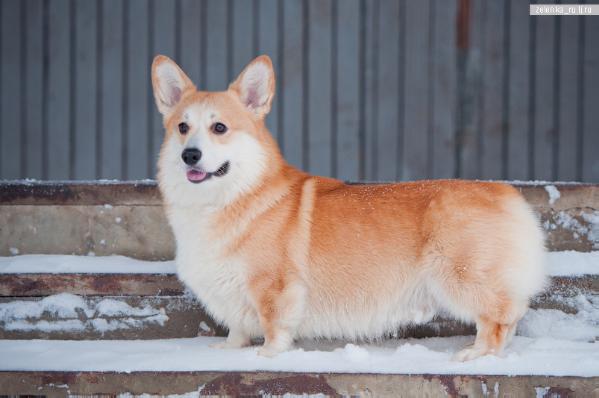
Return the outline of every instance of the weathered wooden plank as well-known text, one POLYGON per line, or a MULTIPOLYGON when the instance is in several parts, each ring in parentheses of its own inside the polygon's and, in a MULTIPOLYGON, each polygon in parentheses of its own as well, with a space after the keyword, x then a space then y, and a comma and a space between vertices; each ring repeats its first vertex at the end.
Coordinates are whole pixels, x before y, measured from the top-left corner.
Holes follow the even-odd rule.
MULTIPOLYGON (((150 54, 151 58, 158 54, 166 55, 172 59, 176 60, 176 9, 174 1, 167 1, 151 0, 150 8, 152 23, 151 28, 151 43, 153 54, 150 54)), ((150 151, 148 160, 151 167, 151 172, 149 177, 154 177, 156 172, 156 164, 160 147, 162 143, 164 134, 164 130, 162 122, 162 117, 158 112, 152 99, 152 106, 150 111, 152 114, 152 120, 150 136, 150 151)))
POLYGON ((64 183, 42 182, 31 183, 9 182, 2 182, 0 186, 0 204, 5 205, 103 205, 107 204, 114 205, 145 205, 162 206, 161 197, 155 182, 122 182, 106 183, 101 185, 91 182, 74 182, 64 183))
POLYGON ((200 1, 194 0, 181 0, 181 20, 180 24, 177 28, 180 36, 180 59, 177 60, 182 68, 198 88, 202 90, 205 83, 200 80, 201 72, 201 62, 204 55, 202 52, 202 37, 204 30, 202 29, 204 4, 200 1))
POLYGON ((283 131, 281 146, 286 159, 291 164, 301 168, 303 164, 303 135, 305 131, 306 122, 303 118, 304 93, 302 80, 304 64, 303 43, 303 3, 298 0, 283 1, 283 15, 284 33, 283 56, 285 61, 282 67, 282 83, 285 89, 281 92, 283 99, 283 121, 282 125, 283 131))
MULTIPOLYGON (((94 182, 58 182, 46 181, 24 182, 19 181, 9 182, 0 182, 0 204, 4 206, 14 205, 45 206, 62 205, 66 206, 73 205, 93 205, 162 206, 161 196, 155 181, 148 180, 132 182, 108 181, 100 183, 94 182)), ((594 209, 599 208, 599 188, 597 184, 589 183, 559 183, 511 182, 507 183, 518 188, 529 202, 533 206, 540 209, 553 208, 560 210, 567 208, 586 207, 594 209), (546 186, 556 187, 561 194, 560 198, 552 204, 548 203, 549 198, 546 186)))
POLYGON ((98 89, 96 77, 98 64, 97 55, 97 17, 99 2, 75 2, 75 67, 76 72, 74 77, 75 91, 74 109, 70 110, 74 113, 75 124, 74 129, 74 140, 71 144, 75 146, 74 152, 73 179, 94 179, 96 175, 97 164, 96 153, 96 137, 98 133, 96 122, 96 94, 98 89))
POLYGON ((404 120, 405 126, 404 145, 402 157, 404 162, 402 179, 410 180, 424 178, 428 175, 429 161, 428 147, 429 143, 429 122, 430 112, 429 89, 431 68, 429 55, 430 41, 430 0, 419 2, 419 7, 406 7, 406 53, 410 55, 406 58, 405 75, 405 96, 411 100, 405 102, 404 120))
POLYGON ((206 58, 205 62, 206 74, 206 80, 203 86, 205 90, 214 91, 221 91, 226 89, 228 85, 228 56, 227 45, 229 40, 228 11, 229 1, 213 0, 206 0, 206 58))
POLYGON ((43 147, 42 132, 45 127, 42 122, 43 90, 43 0, 27 0, 23 3, 26 9, 25 18, 27 28, 24 46, 26 65, 22 68, 25 75, 25 94, 26 101, 23 131, 26 143, 25 147, 24 166, 22 177, 41 179, 43 175, 43 147))
MULTIPOLYGON (((56 294, 67 293, 89 297, 119 296, 126 298, 153 298, 157 297, 175 300, 181 297, 190 299, 186 286, 178 279, 177 274, 113 274, 107 273, 85 274, 78 273, 60 274, 51 273, 50 269, 48 273, 0 274, 0 297, 13 298, 28 298, 43 297, 56 294)), ((560 306, 562 310, 566 308, 564 303, 556 303, 560 298, 575 297, 580 294, 585 295, 592 295, 599 294, 599 277, 591 275, 576 277, 551 277, 551 284, 545 292, 537 296, 533 301, 534 308, 554 308, 560 306)))
POLYGON ((72 294, 88 296, 148 296, 152 297, 159 296, 185 296, 185 288, 175 274, 110 274, 106 273, 90 274, 57 274, 51 273, 29 274, 0 274, 0 297, 40 297, 67 292, 72 294))
POLYGON ((7 0, 0 3, 1 11, 1 49, 2 55, 1 80, 0 85, 1 89, 0 128, 0 171, 4 178, 13 179, 22 177, 22 128, 22 106, 25 102, 21 99, 24 94, 22 85, 24 81, 22 77, 24 65, 21 65, 23 47, 21 30, 22 24, 21 13, 25 11, 17 0, 7 0))
POLYGON ((102 178, 122 178, 123 166, 122 157, 124 134, 122 121, 124 108, 123 89, 124 80, 123 71, 123 24, 123 15, 125 3, 118 0, 106 0, 101 3, 102 7, 102 25, 101 57, 102 79, 101 86, 102 98, 101 129, 99 133, 101 137, 101 147, 100 170, 102 178))
POLYGON ((594 182, 599 181, 599 113, 596 109, 599 102, 599 18, 595 17, 585 17, 584 22, 585 27, 584 42, 584 55, 583 76, 584 96, 582 102, 584 109, 583 134, 583 154, 582 177, 583 181, 594 182))
POLYGON ((483 2, 483 14, 482 71, 481 99, 482 103, 482 126, 481 167, 480 177, 487 179, 498 179, 502 177, 503 153, 503 116, 504 74, 505 58, 504 47, 505 7, 505 2, 483 2))
POLYGON ((70 62, 70 42, 71 28, 69 23, 70 9, 68 0, 54 0, 49 3, 49 39, 48 102, 48 123, 47 127, 48 133, 47 150, 48 156, 47 177, 51 179, 60 179, 68 178, 70 169, 70 100, 71 69, 70 62))
POLYGON ((455 177, 456 164, 455 147, 457 96, 457 68, 456 26, 455 22, 457 17, 458 3, 454 0, 433 3, 434 43, 432 63, 433 67, 431 84, 433 85, 431 92, 433 101, 432 130, 431 155, 432 170, 429 177, 436 178, 448 178, 455 177))
POLYGON ((559 59, 557 59, 559 71, 558 81, 557 108, 559 123, 557 127, 558 131, 556 136, 558 147, 557 160, 557 175, 553 177, 562 181, 573 181, 578 179, 578 149, 580 144, 578 134, 578 108, 583 105, 578 102, 580 98, 578 94, 579 88, 578 81, 580 43, 579 38, 579 31, 582 17, 560 18, 560 33, 559 42, 555 44, 559 46, 559 59))
POLYGON ((528 15, 529 0, 511 0, 510 4, 509 27, 509 35, 510 45, 509 50, 508 93, 508 119, 507 178, 525 180, 530 177, 529 160, 531 152, 529 145, 529 124, 530 120, 529 105, 530 98, 529 94, 530 82, 529 71, 531 59, 530 42, 530 22, 532 17, 528 15))
POLYGON ((156 111, 153 102, 149 104, 145 99, 151 94, 150 81, 150 64, 153 54, 149 53, 148 21, 150 17, 148 4, 147 0, 132 0, 127 2, 126 24, 128 31, 126 44, 128 56, 126 74, 127 96, 126 101, 127 118, 125 126, 126 136, 126 179, 140 179, 148 177, 148 163, 154 160, 148 151, 151 131, 149 124, 150 116, 156 111))
POLYGON ((360 59, 363 55, 356 48, 356 43, 360 42, 361 1, 357 0, 348 0, 346 1, 337 1, 337 31, 335 37, 337 48, 335 61, 337 68, 335 76, 336 93, 332 94, 336 97, 336 107, 337 111, 334 132, 336 147, 336 174, 338 178, 349 180, 357 180, 359 176, 359 160, 360 144, 359 137, 360 122, 359 118, 360 114, 360 59))
POLYGON ((279 28, 282 24, 279 20, 282 8, 282 2, 275 0, 258 0, 257 8, 257 46, 259 54, 264 54, 269 56, 272 60, 276 76, 276 94, 272 104, 271 110, 266 120, 267 126, 274 137, 278 139, 283 130, 279 122, 280 103, 283 101, 281 73, 283 63, 282 60, 282 39, 279 28))
POLYGON ((378 36, 378 42, 375 48, 377 60, 376 65, 378 69, 375 74, 376 96, 376 124, 367 128, 376 128, 376 150, 373 161, 375 166, 370 176, 371 180, 392 181, 396 179, 396 171, 401 160, 397 154, 397 150, 400 130, 399 122, 399 101, 404 92, 399 92, 401 83, 399 74, 400 68, 399 63, 404 61, 399 59, 400 28, 399 24, 400 18, 400 3, 393 0, 389 1, 385 0, 380 2, 379 8, 372 11, 378 11, 378 23, 374 24, 375 32, 378 36))
POLYGON ((333 73, 331 67, 332 38, 331 21, 333 0, 309 0, 309 43, 310 41, 308 60, 309 90, 310 96, 308 100, 309 112, 309 118, 306 132, 309 136, 309 146, 305 148, 309 153, 309 172, 319 175, 331 175, 331 126, 333 114, 331 107, 331 94, 333 73))
POLYGON ((551 16, 544 16, 535 18, 536 23, 534 57, 534 74, 531 78, 535 78, 534 147, 530 155, 534 157, 534 178, 546 180, 553 180, 554 152, 554 142, 557 136, 557 128, 554 117, 556 99, 556 84, 555 79, 556 75, 555 52, 556 25, 559 17, 551 16))

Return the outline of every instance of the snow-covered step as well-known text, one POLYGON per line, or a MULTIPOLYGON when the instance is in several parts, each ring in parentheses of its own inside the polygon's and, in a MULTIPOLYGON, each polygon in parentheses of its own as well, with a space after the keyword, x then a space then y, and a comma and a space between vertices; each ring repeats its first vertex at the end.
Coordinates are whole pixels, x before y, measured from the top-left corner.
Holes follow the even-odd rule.
POLYGON ((255 347, 236 350, 219 350, 208 347, 223 338, 202 338, 141 341, 0 341, 0 390, 5 394, 59 395, 108 394, 126 397, 143 394, 196 397, 201 395, 288 396, 427 396, 432 397, 461 396, 566 397, 570 396, 591 397, 596 395, 599 384, 599 344, 552 338, 533 338, 517 336, 502 357, 487 356, 465 363, 455 362, 450 359, 454 352, 472 341, 474 337, 457 337, 384 341, 376 344, 333 342, 299 342, 295 349, 272 358, 258 357, 255 347))
MULTIPOLYGON (((0 183, 0 256, 8 256, 16 253, 25 254, 94 254, 102 256, 116 254, 147 260, 168 260, 173 258, 174 241, 163 211, 159 194, 154 181, 122 182, 60 182, 10 181, 0 183)), ((520 190, 539 215, 548 237, 547 246, 551 251, 566 250, 589 251, 599 249, 599 184, 533 182, 510 182, 520 190)))
MULTIPOLYGON (((203 310, 201 305, 191 295, 166 296, 79 296, 67 292, 44 297, 0 297, 0 339, 147 339, 193 337, 200 335, 209 336, 225 336, 227 331, 218 327, 203 310)), ((599 276, 589 276, 581 278, 554 278, 554 285, 545 293, 535 298, 529 311, 521 322, 521 327, 532 334, 541 336, 553 331, 560 334, 577 333, 586 340, 599 340, 599 276)), ((396 337, 422 337, 467 335, 475 333, 474 326, 441 317, 425 324, 409 326, 397 331, 396 337)))
POLYGON ((531 309, 520 323, 515 340, 502 358, 485 357, 463 365, 449 361, 450 355, 470 340, 473 327, 442 319, 398 332, 397 337, 372 345, 356 342, 299 342, 299 349, 272 359, 256 357, 255 348, 222 352, 207 347, 226 332, 218 329, 176 277, 173 262, 174 244, 154 181, 84 183, 0 182, 0 255, 12 258, 0 258, 0 393, 56 396, 102 394, 126 397, 142 394, 186 396, 214 395, 295 396, 316 397, 345 395, 370 396, 595 396, 599 385, 599 283, 597 253, 591 252, 599 249, 599 185, 543 182, 528 183, 514 182, 538 214, 547 236, 553 285, 545 294, 535 298, 531 309), (86 257, 29 257, 34 254, 81 255, 86 257), (411 335, 422 339, 400 340, 411 335), (567 249, 590 253, 567 253, 567 249), (114 259, 110 255, 128 256, 114 259))

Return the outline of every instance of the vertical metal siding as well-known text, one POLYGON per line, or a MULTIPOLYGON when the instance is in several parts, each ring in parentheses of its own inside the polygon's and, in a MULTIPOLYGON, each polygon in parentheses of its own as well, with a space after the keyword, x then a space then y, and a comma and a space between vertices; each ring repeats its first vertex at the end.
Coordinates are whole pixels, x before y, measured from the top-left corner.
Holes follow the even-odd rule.
POLYGON ((290 163, 317 174, 352 180, 397 180, 458 177, 471 178, 599 181, 599 17, 529 17, 527 0, 492 1, 474 0, 133 0, 0 0, 0 178, 92 179, 96 178, 137 179, 154 177, 157 155, 162 138, 162 124, 152 98, 149 67, 154 54, 161 53, 176 59, 201 90, 222 90, 256 54, 270 54, 277 71, 278 93, 267 123, 290 163))

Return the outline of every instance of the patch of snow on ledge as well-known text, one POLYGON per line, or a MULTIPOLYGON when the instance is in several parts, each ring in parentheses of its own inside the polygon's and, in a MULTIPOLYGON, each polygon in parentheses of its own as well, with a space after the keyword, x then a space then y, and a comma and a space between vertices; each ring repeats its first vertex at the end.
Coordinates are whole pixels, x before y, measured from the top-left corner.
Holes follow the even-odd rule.
POLYGON ((39 331, 43 332, 64 331, 79 331, 88 330, 102 333, 109 331, 143 327, 148 324, 156 323, 162 326, 169 319, 164 310, 146 305, 142 307, 133 307, 126 303, 107 298, 98 301, 86 300, 79 296, 68 293, 55 294, 39 300, 17 300, 0 303, 0 327, 5 330, 14 331, 39 331))
POLYGON ((565 251, 559 252, 551 252, 547 253, 547 262, 548 274, 551 276, 571 276, 594 275, 599 274, 599 251, 589 252, 565 251))
POLYGON ((578 341, 599 341, 599 296, 593 295, 584 295, 580 294, 574 297, 562 297, 561 301, 569 307, 576 309, 576 313, 569 313, 554 309, 529 309, 522 320, 518 323, 517 335, 534 338, 544 338, 548 337, 565 340, 578 341))
POLYGON ((144 261, 122 256, 86 256, 64 255, 21 255, 12 257, 0 257, 0 273, 108 273, 128 273, 137 274, 141 273, 164 274, 169 274, 176 273, 174 261, 144 261))
MULTIPOLYGON (((126 273, 134 274, 141 273, 164 274, 172 274, 176 273, 175 261, 144 261, 121 256, 85 256, 63 255, 21 255, 12 257, 0 257, 0 274, 29 273, 126 273)), ((599 274, 599 251, 591 252, 563 251, 561 252, 549 252, 547 256, 548 272, 550 276, 575 276, 599 274)))
POLYGON ((549 204, 552 205, 561 197, 561 195, 559 191, 556 187, 555 185, 547 185, 546 184, 545 189, 549 196, 549 204))

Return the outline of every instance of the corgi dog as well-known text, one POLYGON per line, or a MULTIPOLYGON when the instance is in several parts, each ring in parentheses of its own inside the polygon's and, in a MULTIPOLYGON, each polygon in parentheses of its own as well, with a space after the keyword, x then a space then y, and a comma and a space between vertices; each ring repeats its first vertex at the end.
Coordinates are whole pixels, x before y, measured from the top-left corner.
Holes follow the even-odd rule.
POLYGON ((292 348, 295 338, 375 339, 392 333, 402 326, 426 322, 441 313, 477 325, 475 343, 454 354, 455 360, 470 360, 486 354, 499 354, 515 333, 516 326, 527 310, 531 297, 543 289, 547 279, 544 267, 544 236, 530 207, 516 189, 504 183, 444 180, 372 185, 350 185, 335 179, 310 175, 287 164, 265 124, 275 92, 275 75, 270 58, 262 55, 251 62, 224 92, 198 91, 187 75, 170 59, 159 54, 152 63, 152 85, 157 108, 163 117, 165 135, 158 160, 158 180, 167 216, 175 236, 177 275, 195 293, 210 315, 229 330, 228 338, 217 347, 234 349, 251 345, 251 338, 265 338, 257 353, 270 357, 292 348))

